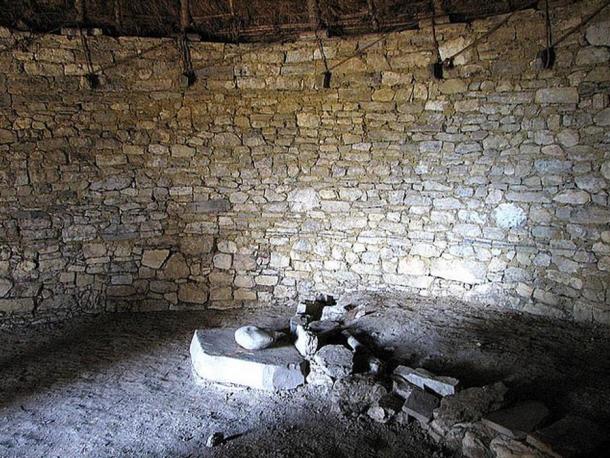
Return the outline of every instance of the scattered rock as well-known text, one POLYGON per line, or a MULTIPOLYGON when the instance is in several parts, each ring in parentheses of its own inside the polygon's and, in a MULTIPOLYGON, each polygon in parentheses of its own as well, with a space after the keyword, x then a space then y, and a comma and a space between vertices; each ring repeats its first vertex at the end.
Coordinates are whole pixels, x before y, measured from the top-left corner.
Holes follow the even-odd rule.
POLYGON ((532 431, 542 423, 549 416, 549 411, 543 403, 535 401, 526 401, 509 408, 493 412, 485 416, 482 421, 489 427, 498 432, 509 437, 520 439, 524 439, 528 433, 532 431))
POLYGON ((489 449, 493 452, 496 458, 537 458, 542 457, 542 454, 535 449, 521 442, 506 436, 498 436, 492 440, 489 445, 489 449))
POLYGON ((402 410, 407 413, 408 416, 416 419, 420 422, 426 424, 432 419, 434 409, 439 405, 439 399, 432 394, 426 392, 422 389, 414 386, 413 389, 406 399, 402 410))
POLYGON ((556 457, 588 456, 598 449, 607 436, 597 425, 590 421, 581 417, 569 415, 543 429, 527 435, 527 443, 533 446, 543 452, 556 457))
POLYGON ((342 413, 346 415, 358 415, 367 412, 370 406, 377 404, 382 397, 388 394, 388 390, 381 384, 377 381, 375 377, 367 374, 355 374, 337 381, 334 383, 332 397, 333 401, 339 408, 342 413))
POLYGON ((237 343, 242 347, 249 350, 258 350, 266 348, 272 345, 275 339, 273 334, 255 326, 248 325, 238 328, 235 332, 234 336, 237 343))
POLYGON ((221 432, 214 432, 208 437, 206 442, 206 446, 210 448, 215 447, 224 443, 225 439, 224 434, 221 432))
POLYGON ((436 376, 433 374, 422 368, 414 369, 407 366, 398 366, 394 371, 394 375, 401 377, 407 381, 423 389, 428 389, 442 396, 454 395, 460 380, 452 377, 440 376, 436 376))
POLYGON ((367 414, 370 418, 379 423, 386 423, 394 417, 402 408, 404 401, 403 399, 393 393, 388 393, 382 397, 367 410, 367 414))
POLYGON ((0 298, 5 296, 9 293, 13 286, 13 284, 11 280, 4 278, 0 278, 0 298))
POLYGON ((296 337, 295 346, 298 352, 304 357, 309 358, 313 356, 317 350, 319 346, 319 341, 317 335, 307 329, 303 325, 298 325, 296 329, 296 337))
POLYGON ((328 345, 323 347, 315 354, 314 359, 315 363, 320 367, 321 367, 326 374, 334 379, 340 379, 346 377, 352 373, 353 365, 353 353, 342 345, 328 345))
POLYGON ((507 388, 502 382, 498 382, 492 385, 488 385, 481 387, 474 387, 465 389, 453 395, 445 397, 442 400, 439 408, 435 413, 435 420, 441 430, 449 430, 454 424, 465 422, 472 422, 480 420, 482 416, 491 411, 497 410, 503 401, 507 388))
POLYGON ((313 318, 308 315, 298 314, 290 318, 289 324, 290 332, 293 336, 296 336, 297 328, 299 326, 307 326, 311 322, 313 318))

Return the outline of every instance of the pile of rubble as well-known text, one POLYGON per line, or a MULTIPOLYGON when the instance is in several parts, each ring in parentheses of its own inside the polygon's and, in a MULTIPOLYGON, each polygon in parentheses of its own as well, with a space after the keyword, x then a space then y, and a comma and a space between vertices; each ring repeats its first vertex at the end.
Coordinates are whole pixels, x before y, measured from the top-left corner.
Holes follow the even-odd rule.
POLYGON ((220 330, 197 331, 191 345, 191 353, 196 374, 210 380, 268 389, 291 389, 306 383, 331 391, 332 405, 346 415, 356 417, 366 416, 379 423, 395 422, 401 424, 417 421, 428 434, 441 445, 469 457, 573 456, 594 453, 607 438, 598 426, 583 418, 570 415, 553 422, 551 413, 541 401, 529 400, 510 405, 506 398, 508 389, 502 382, 478 387, 462 388, 458 379, 431 373, 425 369, 387 363, 352 330, 355 321, 372 311, 367 306, 348 303, 336 303, 332 297, 320 297, 316 300, 300 302, 287 330, 262 329, 255 326, 245 326, 234 331, 220 330))

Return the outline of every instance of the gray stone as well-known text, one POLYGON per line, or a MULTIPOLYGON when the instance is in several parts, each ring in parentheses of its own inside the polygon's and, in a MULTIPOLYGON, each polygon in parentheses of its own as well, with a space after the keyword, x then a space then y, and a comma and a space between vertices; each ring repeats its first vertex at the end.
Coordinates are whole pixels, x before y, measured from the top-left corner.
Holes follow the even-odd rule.
POLYGON ((353 355, 351 351, 341 345, 328 345, 323 347, 315 354, 314 359, 315 362, 326 374, 334 379, 340 379, 346 377, 352 373, 353 365, 353 355))
POLYGON ((439 399, 432 394, 426 392, 418 387, 414 387, 408 397, 407 397, 403 406, 403 410, 409 417, 413 417, 423 424, 429 423, 433 416, 433 412, 439 404, 439 399))
POLYGON ((610 108, 606 108, 606 109, 599 112, 594 118, 595 123, 600 126, 610 126, 610 108))
POLYGON ((525 401, 509 408, 493 412, 483 417, 482 422, 492 429, 506 436, 518 439, 524 439, 529 432, 531 432, 541 424, 549 416, 549 411, 543 403, 535 401, 525 401))
POLYGON ((553 199, 553 201, 566 204, 577 205, 582 205, 588 203, 591 199, 589 193, 581 190, 566 190, 556 195, 553 199))
POLYGON ((585 36, 589 44, 596 46, 610 46, 610 21, 602 21, 589 25, 586 30, 585 36))
POLYGON ((602 164, 600 169, 602 176, 608 180, 610 180, 610 161, 607 161, 602 164))
POLYGON ((235 332, 234 335, 236 343, 242 347, 249 350, 259 350, 270 347, 274 342, 274 335, 271 333, 256 326, 249 325, 238 328, 235 332))
POLYGON ((252 352, 244 349, 237 345, 234 338, 234 329, 207 329, 196 331, 190 346, 190 352, 194 371, 199 377, 213 382, 237 384, 260 389, 271 390, 292 389, 304 384, 307 363, 291 345, 268 348, 257 352, 252 352))
POLYGON ((399 366, 394 370, 393 374, 402 378, 416 386, 433 391, 441 396, 446 396, 455 394, 459 381, 458 379, 452 377, 442 376, 437 376, 422 368, 413 369, 413 368, 406 366, 399 366))
POLYGON ((200 201, 193 204, 193 211, 197 213, 217 213, 229 211, 231 207, 231 202, 227 199, 212 199, 205 201, 200 201))
POLYGON ((549 88, 539 89, 536 93, 536 103, 569 103, 574 104, 578 103, 579 99, 578 90, 574 87, 559 87, 555 88, 549 88))
POLYGON ((32 312, 34 306, 34 302, 32 298, 18 298, 14 299, 0 299, 0 311, 11 313, 12 312, 20 313, 27 312, 32 312))
POLYGON ((404 403, 403 399, 393 393, 388 393, 382 397, 367 410, 367 415, 375 421, 382 424, 386 423, 400 411, 404 403))
POLYGON ((168 257, 170 252, 166 249, 157 249, 153 250, 145 250, 142 257, 142 265, 148 267, 155 269, 160 268, 168 257))
POLYGON ((492 385, 488 385, 481 387, 474 387, 465 389, 451 396, 444 397, 441 401, 440 407, 435 414, 435 421, 444 429, 449 429, 457 423, 479 421, 481 417, 487 413, 498 409, 503 401, 507 388, 503 383, 499 382, 492 385))
POLYGON ((348 309, 347 307, 340 305, 335 305, 331 306, 325 306, 322 311, 321 320, 341 321, 344 320, 347 315, 348 309))
POLYGON ((501 204, 494 210, 493 215, 496 225, 502 228, 507 229, 514 227, 519 227, 523 225, 526 219, 526 213, 522 208, 514 204, 504 203, 506 204, 501 204))
POLYGON ((527 435, 527 442, 542 452, 557 457, 593 456, 592 454, 597 451, 602 452, 597 448, 608 438, 606 432, 601 429, 598 425, 586 419, 576 416, 568 415, 562 419, 542 429, 527 435))
POLYGON ((13 286, 13 284, 11 280, 4 278, 0 277, 0 298, 4 297, 9 293, 13 286))

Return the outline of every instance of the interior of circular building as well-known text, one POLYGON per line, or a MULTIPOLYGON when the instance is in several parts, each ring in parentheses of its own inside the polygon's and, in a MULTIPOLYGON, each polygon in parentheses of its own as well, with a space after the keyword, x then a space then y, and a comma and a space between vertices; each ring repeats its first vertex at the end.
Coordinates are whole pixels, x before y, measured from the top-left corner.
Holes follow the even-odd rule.
POLYGON ((0 457, 454 457, 485 458, 605 456, 610 446, 610 1, 599 0, 0 0, 0 457))

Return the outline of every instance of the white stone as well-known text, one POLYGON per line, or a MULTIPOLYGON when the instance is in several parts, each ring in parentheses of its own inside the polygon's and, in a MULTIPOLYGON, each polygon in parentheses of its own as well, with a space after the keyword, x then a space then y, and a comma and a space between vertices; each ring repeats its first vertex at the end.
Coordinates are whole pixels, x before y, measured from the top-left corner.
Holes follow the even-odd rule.
POLYGON ((304 383, 307 363, 298 353, 294 347, 290 345, 269 348, 255 352, 251 352, 238 346, 234 339, 234 331, 230 329, 207 329, 196 331, 191 342, 190 351, 193 367, 195 374, 202 378, 213 382, 243 385, 259 389, 271 390, 294 389, 304 383))
POLYGON ((256 326, 249 325, 238 328, 235 332, 234 335, 236 343, 240 345, 240 346, 249 350, 258 350, 266 348, 272 345, 274 341, 274 335, 256 326))
POLYGON ((393 374, 400 377, 413 384, 423 389, 429 389, 442 396, 447 396, 455 394, 459 381, 458 379, 452 377, 442 376, 437 376, 422 368, 414 369, 407 366, 399 366, 394 370, 393 374))
POLYGON ((500 204, 493 212, 493 216, 497 226, 506 229, 523 225, 526 219, 526 214, 524 210, 515 204, 500 204))
POLYGON ((320 200, 316 191, 312 188, 307 188, 303 189, 298 189, 293 191, 289 193, 288 198, 290 205, 292 211, 308 211, 320 206, 320 200))
POLYGON ((485 282, 487 270, 485 263, 469 260, 457 260, 436 259, 431 264, 431 275, 437 277, 469 284, 475 284, 485 282))

